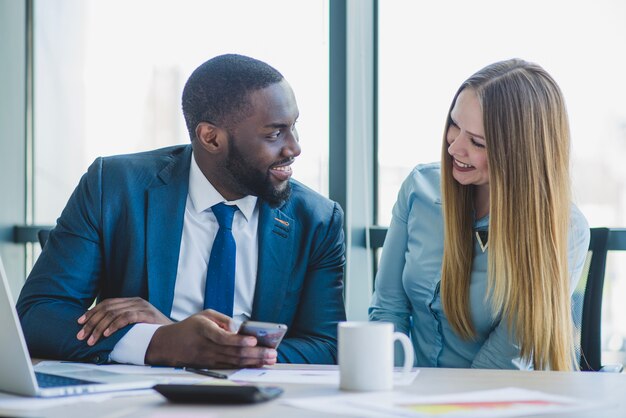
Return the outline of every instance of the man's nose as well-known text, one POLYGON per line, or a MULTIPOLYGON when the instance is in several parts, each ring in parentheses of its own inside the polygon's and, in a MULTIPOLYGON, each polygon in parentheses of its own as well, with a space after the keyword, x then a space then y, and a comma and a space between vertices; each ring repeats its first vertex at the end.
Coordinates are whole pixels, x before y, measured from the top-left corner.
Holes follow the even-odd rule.
POLYGON ((290 158, 295 158, 301 154, 301 147, 299 143, 299 137, 297 131, 293 131, 292 133, 287 136, 285 145, 282 150, 283 155, 290 158))

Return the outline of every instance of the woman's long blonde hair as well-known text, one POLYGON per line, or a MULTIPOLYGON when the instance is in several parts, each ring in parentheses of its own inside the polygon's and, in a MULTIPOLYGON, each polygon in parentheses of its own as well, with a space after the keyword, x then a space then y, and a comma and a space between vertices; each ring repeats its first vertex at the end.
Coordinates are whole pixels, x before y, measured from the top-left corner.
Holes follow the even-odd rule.
MULTIPOLYGON (((516 58, 487 66, 472 76, 459 88, 450 107, 451 111, 460 92, 467 88, 476 92, 482 109, 490 177, 488 283, 493 313, 508 323, 515 341, 520 345, 522 358, 533 361, 534 369, 571 370, 573 366, 573 343, 567 251, 567 241, 570 207, 569 161, 569 128, 565 104, 559 87, 549 74, 539 66, 516 58)), ((470 276, 473 257, 473 186, 463 186, 454 180, 446 135, 451 120, 448 112, 442 152, 442 193, 445 238, 442 268, 441 294, 444 310, 454 330, 464 338, 471 339, 475 334, 470 314, 469 299, 470 276)))

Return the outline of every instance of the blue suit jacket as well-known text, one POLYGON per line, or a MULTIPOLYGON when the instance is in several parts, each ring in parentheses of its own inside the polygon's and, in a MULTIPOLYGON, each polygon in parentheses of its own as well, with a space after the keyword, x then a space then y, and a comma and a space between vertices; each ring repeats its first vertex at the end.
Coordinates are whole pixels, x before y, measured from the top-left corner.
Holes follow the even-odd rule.
MULTIPOLYGON (((106 362, 112 349, 131 326, 122 329, 91 347, 75 337, 80 328, 76 321, 97 299, 138 296, 147 300, 168 317, 171 313, 188 186, 191 146, 186 145, 131 155, 99 158, 91 165, 69 200, 21 292, 17 306, 31 356, 79 360, 99 363, 106 362)), ((292 180, 292 195, 282 207, 275 209, 260 200, 258 274, 252 314, 252 320, 286 323, 290 329, 279 349, 278 361, 298 363, 336 363, 336 323, 346 319, 343 298, 344 239, 342 228, 343 213, 338 205, 292 180)))

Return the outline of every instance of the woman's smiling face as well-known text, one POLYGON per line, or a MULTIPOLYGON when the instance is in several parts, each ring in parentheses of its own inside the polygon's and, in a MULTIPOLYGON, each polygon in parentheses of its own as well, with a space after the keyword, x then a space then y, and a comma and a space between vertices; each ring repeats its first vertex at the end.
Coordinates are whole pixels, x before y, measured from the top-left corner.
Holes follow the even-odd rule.
POLYGON ((481 107, 476 93, 471 88, 465 88, 458 96, 450 115, 450 122, 446 137, 448 144, 448 154, 452 157, 453 178, 461 184, 488 187, 489 181, 489 172, 486 142, 484 136, 483 117, 481 107))

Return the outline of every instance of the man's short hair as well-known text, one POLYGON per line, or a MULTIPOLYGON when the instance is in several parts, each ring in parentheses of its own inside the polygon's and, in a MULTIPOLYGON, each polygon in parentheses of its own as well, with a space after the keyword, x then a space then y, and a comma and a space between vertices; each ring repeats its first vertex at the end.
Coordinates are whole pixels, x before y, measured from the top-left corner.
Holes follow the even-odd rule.
POLYGON ((282 81, 283 77, 281 73, 266 63, 250 57, 234 54, 227 54, 215 57, 205 62, 195 69, 185 84, 182 97, 182 108, 190 138, 194 139, 197 125, 201 122, 208 122, 227 129, 233 124, 245 118, 250 110, 248 99, 249 93, 282 81))

